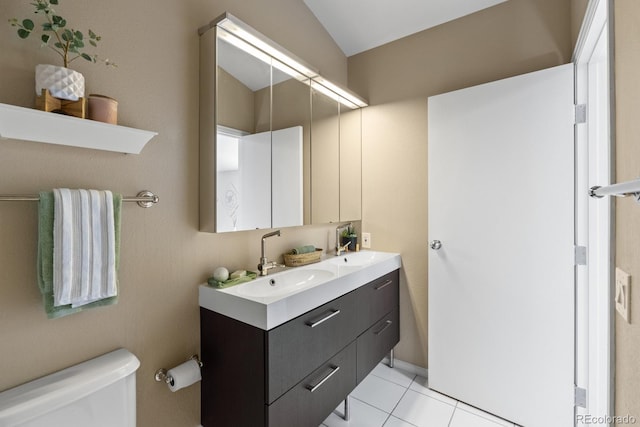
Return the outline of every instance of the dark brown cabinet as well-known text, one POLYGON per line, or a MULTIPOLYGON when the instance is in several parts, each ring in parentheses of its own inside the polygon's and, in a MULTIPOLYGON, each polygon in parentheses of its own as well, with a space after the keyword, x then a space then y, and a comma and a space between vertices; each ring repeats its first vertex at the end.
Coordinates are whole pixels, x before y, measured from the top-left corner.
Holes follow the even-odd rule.
POLYGON ((356 383, 356 343, 352 343, 346 347, 273 403, 267 407, 268 425, 275 426, 318 427, 326 418, 355 387, 356 383))
POLYGON ((267 402, 270 404, 304 378, 312 371, 349 344, 357 334, 356 325, 357 314, 356 309, 356 292, 351 292, 271 330, 266 333, 266 360, 268 376, 268 387, 267 402))
POLYGON ((377 279, 355 290, 357 294, 358 308, 358 334, 362 333, 370 327, 383 316, 399 306, 399 301, 398 288, 399 274, 398 269, 377 279))
POLYGON ((399 342, 399 312, 397 308, 386 315, 357 338, 357 381, 358 383, 364 379, 396 344, 399 342))
POLYGON ((200 309, 201 323, 202 387, 201 420, 203 427, 291 427, 317 427, 399 341, 399 300, 398 293, 399 271, 396 270, 359 288, 268 331, 263 330, 203 308, 200 309))

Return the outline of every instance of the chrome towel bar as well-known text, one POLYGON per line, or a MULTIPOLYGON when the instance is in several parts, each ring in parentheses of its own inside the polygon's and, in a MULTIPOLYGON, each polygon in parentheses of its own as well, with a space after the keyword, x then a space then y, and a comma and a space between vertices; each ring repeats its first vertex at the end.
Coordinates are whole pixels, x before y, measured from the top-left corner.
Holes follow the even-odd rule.
POLYGON ((601 198, 605 196, 613 196, 620 197, 633 196, 640 203, 640 178, 635 180, 629 181, 602 187, 598 186, 591 187, 589 191, 589 196, 596 198, 601 198))
MULTIPOLYGON (((134 197, 123 197, 122 202, 136 202, 141 207, 146 208, 150 207, 159 202, 159 197, 150 191, 145 190, 140 192, 134 197)), ((0 201, 39 201, 39 195, 0 195, 0 201)))

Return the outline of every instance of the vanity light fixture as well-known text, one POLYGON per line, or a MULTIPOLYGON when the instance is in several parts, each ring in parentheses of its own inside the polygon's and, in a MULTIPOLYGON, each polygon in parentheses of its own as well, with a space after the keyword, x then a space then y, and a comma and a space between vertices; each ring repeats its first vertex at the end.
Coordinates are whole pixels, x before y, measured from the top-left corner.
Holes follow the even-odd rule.
POLYGON ((318 71, 297 57, 229 13, 225 13, 214 20, 207 26, 200 28, 199 33, 201 34, 216 26, 220 29, 219 34, 222 39, 293 77, 300 81, 307 81, 311 78, 311 87, 350 108, 355 109, 368 106, 365 100, 348 90, 341 87, 319 75, 318 71))
POLYGON ((252 56, 267 64, 271 64, 271 57, 255 47, 238 37, 237 37, 221 28, 217 34, 220 39, 228 43, 233 46, 238 48, 252 56))
POLYGON ((231 14, 226 13, 212 22, 211 26, 215 25, 244 40, 274 58, 289 66, 310 78, 319 75, 317 70, 307 64, 303 61, 299 59, 282 47, 270 40, 231 14))
POLYGON ((305 82, 309 80, 309 77, 305 76, 294 69, 273 58, 257 48, 240 38, 219 27, 217 35, 220 39, 229 44, 237 48, 263 62, 274 67, 275 68, 300 81, 305 82))
POLYGON ((294 78, 299 81, 307 83, 310 79, 310 78, 306 76, 287 65, 286 65, 278 60, 272 59, 271 63, 274 68, 279 70, 294 78))
POLYGON ((354 93, 335 84, 321 76, 313 77, 313 80, 336 94, 343 99, 335 99, 353 109, 358 108, 366 107, 368 106, 367 102, 354 93))
POLYGON ((325 86, 319 83, 315 79, 311 79, 311 85, 312 89, 316 90, 321 93, 327 96, 336 101, 337 101, 351 109, 355 109, 360 108, 356 104, 352 102, 347 99, 342 97, 335 92, 331 90, 325 86))

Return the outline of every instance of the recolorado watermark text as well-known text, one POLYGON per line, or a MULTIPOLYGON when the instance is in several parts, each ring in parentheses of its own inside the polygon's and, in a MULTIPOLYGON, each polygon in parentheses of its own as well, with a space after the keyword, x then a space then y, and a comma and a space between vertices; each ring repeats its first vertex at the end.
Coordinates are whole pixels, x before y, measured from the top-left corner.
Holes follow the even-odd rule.
POLYGON ((631 425, 637 423, 637 419, 635 416, 627 414, 628 415, 620 416, 615 415, 613 416, 595 416, 587 414, 576 415, 576 423, 580 425, 624 425, 626 424, 631 425))

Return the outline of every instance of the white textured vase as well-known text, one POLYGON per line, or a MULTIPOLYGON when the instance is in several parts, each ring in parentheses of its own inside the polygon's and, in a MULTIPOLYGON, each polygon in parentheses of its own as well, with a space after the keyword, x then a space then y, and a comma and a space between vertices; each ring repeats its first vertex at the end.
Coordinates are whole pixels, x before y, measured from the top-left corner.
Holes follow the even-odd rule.
POLYGON ((46 64, 40 64, 36 66, 35 73, 36 86, 35 88, 37 97, 41 95, 42 89, 48 89, 51 95, 57 98, 76 101, 80 98, 84 97, 85 87, 84 76, 78 72, 68 68, 46 64))

